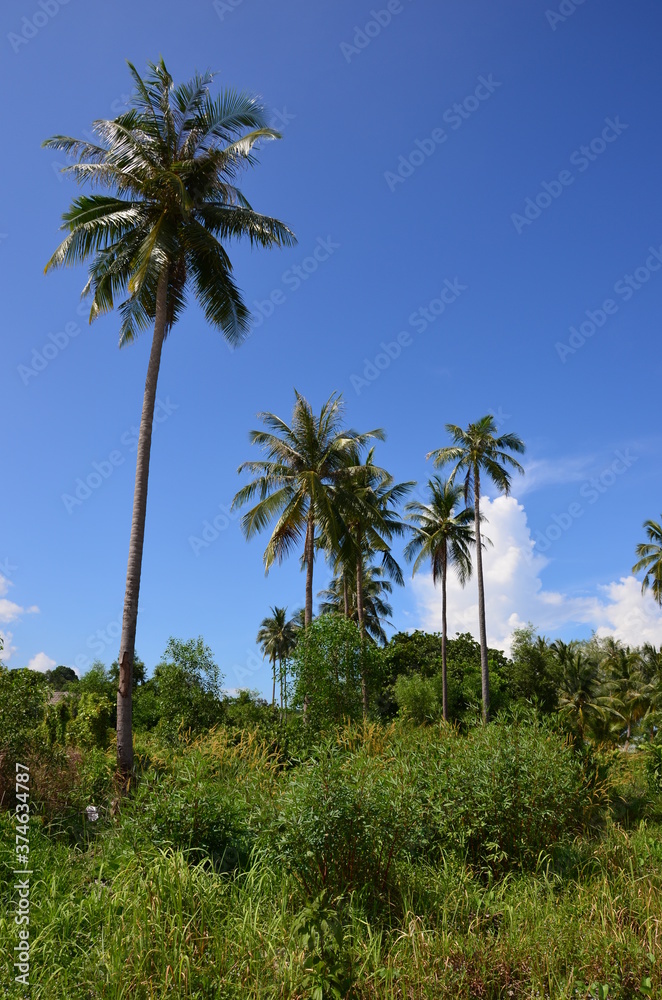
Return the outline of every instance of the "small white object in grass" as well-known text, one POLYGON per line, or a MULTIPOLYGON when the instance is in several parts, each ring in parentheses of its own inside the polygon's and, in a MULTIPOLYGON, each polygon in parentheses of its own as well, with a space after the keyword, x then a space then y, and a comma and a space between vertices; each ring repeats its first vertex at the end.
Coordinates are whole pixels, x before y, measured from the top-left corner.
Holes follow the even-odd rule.
POLYGON ((99 815, 97 807, 93 805, 88 805, 85 810, 86 816, 88 821, 93 822, 98 821, 99 815))

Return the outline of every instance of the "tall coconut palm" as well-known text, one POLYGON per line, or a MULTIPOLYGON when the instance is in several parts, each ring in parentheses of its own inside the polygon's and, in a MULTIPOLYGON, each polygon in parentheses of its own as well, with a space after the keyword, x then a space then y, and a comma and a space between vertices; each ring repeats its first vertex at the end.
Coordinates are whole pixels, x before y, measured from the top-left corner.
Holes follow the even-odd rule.
POLYGON ((473 497, 475 515, 476 563, 478 590, 479 629, 481 660, 482 700, 483 721, 487 723, 489 716, 489 678, 481 533, 480 493, 482 475, 491 480, 500 492, 508 495, 511 487, 511 470, 523 473, 522 467, 508 452, 523 453, 526 445, 514 433, 496 437, 497 427, 493 416, 488 414, 464 430, 457 425, 447 424, 446 428, 454 444, 430 452, 427 457, 432 458, 437 468, 451 462, 453 466, 449 479, 453 483, 458 474, 464 475, 465 504, 473 497))
POLYGON ((283 710, 285 676, 283 666, 293 649, 296 641, 296 627, 293 621, 287 619, 287 609, 275 606, 271 609, 271 616, 263 619, 257 635, 257 641, 261 648, 264 656, 269 658, 272 668, 273 681, 272 696, 272 706, 275 706, 277 672, 276 667, 278 663, 279 669, 278 673, 280 681, 280 706, 283 710))
MULTIPOLYGON (((335 507, 342 521, 343 533, 334 546, 333 539, 323 538, 321 540, 337 566, 342 568, 345 593, 354 588, 357 620, 363 643, 367 635, 366 620, 365 579, 367 568, 371 561, 380 559, 382 568, 391 580, 402 586, 404 581, 401 569, 391 552, 391 543, 394 536, 403 534, 405 527, 399 512, 400 503, 415 484, 411 482, 395 484, 391 475, 374 464, 372 448, 363 463, 357 448, 352 448, 347 457, 348 475, 341 478, 334 490, 335 507)), ((361 683, 364 717, 368 715, 369 695, 366 673, 362 671, 361 683)))
POLYGON ((631 570, 634 574, 644 570, 644 577, 642 583, 642 594, 650 587, 655 600, 662 608, 662 519, 659 523, 648 519, 643 525, 649 542, 637 544, 636 555, 640 557, 631 570))
POLYGON ((129 63, 135 88, 129 109, 115 119, 94 121, 95 142, 57 135, 43 144, 65 152, 76 161, 64 168, 78 183, 88 183, 99 192, 77 197, 63 217, 66 236, 46 265, 46 270, 90 261, 88 281, 82 295, 91 295, 90 321, 118 306, 120 315, 120 347, 130 344, 140 332, 152 326, 153 334, 145 387, 137 453, 136 474, 119 662, 120 666, 117 703, 117 745, 119 766, 126 774, 132 767, 132 676, 142 559, 153 417, 163 342, 183 311, 188 291, 198 300, 209 323, 221 331, 231 345, 239 345, 250 330, 250 315, 235 284, 227 246, 235 238, 247 237, 252 244, 265 247, 293 245, 295 237, 282 222, 255 212, 234 182, 242 168, 256 163, 255 153, 261 141, 280 137, 268 124, 264 106, 252 96, 227 89, 214 99, 210 92, 212 73, 199 74, 176 88, 163 60, 151 65, 144 80, 129 63))
POLYGON ((412 577, 426 560, 431 563, 433 584, 441 583, 442 653, 442 711, 444 720, 448 721, 447 654, 447 576, 449 567, 454 569, 463 587, 472 574, 471 546, 475 543, 474 525, 475 513, 473 509, 462 505, 463 487, 433 476, 428 483, 429 502, 412 501, 405 506, 407 519, 411 526, 413 536, 405 548, 405 559, 413 562, 412 577))
MULTIPOLYGON (((384 567, 367 565, 364 572, 363 583, 363 612, 365 633, 375 642, 385 645, 387 640, 384 624, 390 624, 389 619, 393 611, 388 599, 392 591, 392 582, 388 579, 384 567)), ((358 623, 358 615, 355 583, 350 576, 341 573, 332 579, 328 587, 317 594, 320 599, 319 610, 320 614, 341 614, 358 623)))
POLYGON ((317 535, 322 534, 336 545, 341 532, 341 524, 333 496, 333 488, 339 481, 356 473, 346 459, 373 438, 383 438, 383 431, 375 430, 362 434, 342 428, 343 398, 333 393, 316 417, 309 402, 295 390, 295 403, 291 425, 271 412, 258 414, 267 429, 250 432, 251 443, 260 446, 266 454, 266 460, 244 462, 238 472, 247 471, 256 476, 252 482, 240 489, 233 500, 233 509, 238 509, 257 497, 259 501, 242 517, 241 525, 247 540, 276 522, 263 557, 266 571, 277 561, 281 561, 303 538, 304 544, 303 562, 306 570, 305 603, 305 624, 309 626, 313 615, 313 570, 317 535))

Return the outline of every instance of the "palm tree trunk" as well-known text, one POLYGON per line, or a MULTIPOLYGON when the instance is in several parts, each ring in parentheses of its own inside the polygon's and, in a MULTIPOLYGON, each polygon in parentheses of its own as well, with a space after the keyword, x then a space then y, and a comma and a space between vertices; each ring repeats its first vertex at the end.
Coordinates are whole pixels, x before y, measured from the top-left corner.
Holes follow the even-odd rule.
POLYGON ((364 719, 367 719, 368 711, 368 697, 367 682, 365 672, 365 615, 363 595, 363 559, 361 553, 361 539, 359 535, 358 544, 359 553, 357 558, 356 575, 356 587, 357 615, 360 632, 361 646, 361 683, 363 714, 364 719))
POLYGON ((147 500, 149 467, 155 402, 162 349, 166 330, 167 308, 168 274, 165 268, 159 279, 157 290, 154 331, 146 378, 137 452, 135 485, 119 658, 119 680, 117 698, 117 755, 119 770, 126 775, 130 773, 133 765, 132 712, 133 665, 137 622, 147 500))
POLYGON ((447 676, 447 554, 445 550, 442 559, 442 713, 444 721, 448 722, 448 699, 447 676))
POLYGON ((281 718, 283 711, 283 662, 282 658, 279 658, 279 688, 280 706, 281 718))
POLYGON ((312 622, 313 612, 313 573, 314 551, 314 514, 312 504, 309 511, 305 543, 306 573, 305 610, 304 621, 306 627, 312 622))
POLYGON ((276 678, 276 656, 272 660, 273 687, 272 688, 272 707, 275 707, 276 678))
POLYGON ((484 725, 488 722, 490 701, 489 692, 489 671, 487 649, 485 604, 480 523, 480 475, 477 467, 474 476, 474 497, 477 577, 478 587, 479 634, 480 640, 482 703, 482 716, 484 725))

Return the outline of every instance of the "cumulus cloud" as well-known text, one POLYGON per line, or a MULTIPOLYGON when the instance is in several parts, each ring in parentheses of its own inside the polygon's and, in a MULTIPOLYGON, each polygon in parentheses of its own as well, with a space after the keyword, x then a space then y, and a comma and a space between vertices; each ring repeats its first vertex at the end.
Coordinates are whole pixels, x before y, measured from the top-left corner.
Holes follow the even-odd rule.
POLYGON ((46 672, 52 669, 56 666, 56 661, 47 656, 44 652, 40 652, 31 658, 27 665, 28 669, 41 672, 46 672))
POLYGON ((11 657, 12 653, 16 651, 16 647, 12 645, 12 640, 13 636, 11 632, 6 630, 0 629, 0 639, 2 639, 2 648, 0 651, 0 663, 6 662, 11 657))
POLYGON ((25 608, 6 598, 9 588, 12 584, 8 579, 0 574, 0 623, 8 624, 14 621, 23 614, 28 613, 38 613, 39 610, 37 606, 32 606, 25 608))
MULTIPOLYGON (((662 613, 649 594, 642 595, 639 582, 632 576, 599 588, 595 595, 575 596, 544 589, 541 576, 549 560, 535 551, 524 508, 514 497, 498 497, 492 501, 485 497, 480 502, 488 521, 484 529, 493 544, 484 551, 484 566, 488 644, 508 652, 513 631, 530 621, 546 635, 574 624, 588 626, 605 636, 611 635, 631 645, 647 642, 662 646, 662 613)), ((463 590, 452 572, 448 582, 448 633, 467 632, 478 635, 478 610, 475 578, 463 590)), ((433 586, 430 574, 419 574, 413 582, 419 610, 421 628, 436 631, 440 629, 440 591, 433 586)))

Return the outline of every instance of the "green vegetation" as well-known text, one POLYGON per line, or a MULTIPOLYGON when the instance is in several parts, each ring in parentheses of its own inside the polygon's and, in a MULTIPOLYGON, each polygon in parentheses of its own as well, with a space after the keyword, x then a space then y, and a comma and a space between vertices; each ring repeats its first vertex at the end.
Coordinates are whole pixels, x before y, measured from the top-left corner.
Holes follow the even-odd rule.
POLYGON ((59 1000, 138 997, 309 998, 508 997, 612 997, 619 1000, 657 994, 662 956, 662 744, 658 735, 662 655, 650 646, 632 651, 611 640, 551 644, 528 627, 517 632, 511 658, 488 649, 496 716, 488 727, 481 724, 481 645, 466 634, 447 639, 448 723, 443 721, 441 637, 419 632, 395 635, 385 646, 365 642, 357 622, 330 612, 298 631, 291 657, 277 647, 287 665, 287 713, 247 692, 232 698, 223 693, 220 671, 203 639, 169 640, 162 661, 135 689, 136 773, 128 791, 115 768, 113 681, 101 663, 54 699, 52 678, 29 671, 0 669, 2 915, 3 981, 9 984, 14 937, 14 760, 30 768, 31 996, 59 1000), (362 680, 367 680, 370 719, 364 721, 362 680))

